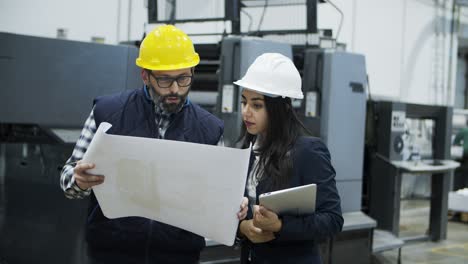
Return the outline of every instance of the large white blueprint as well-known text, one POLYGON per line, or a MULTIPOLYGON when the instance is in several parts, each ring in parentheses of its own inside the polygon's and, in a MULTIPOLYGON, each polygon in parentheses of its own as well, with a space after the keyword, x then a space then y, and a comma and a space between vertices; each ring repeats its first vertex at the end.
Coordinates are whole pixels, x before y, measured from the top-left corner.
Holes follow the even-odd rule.
POLYGON ((105 175, 105 179, 103 184, 93 187, 95 195, 105 216, 109 218, 132 216, 141 216, 181 228, 226 245, 233 245, 238 224, 237 214, 239 210, 244 191, 250 154, 250 149, 239 149, 183 142, 136 137, 111 135, 104 133, 112 126, 108 123, 101 123, 88 149, 83 157, 83 161, 95 163, 96 167, 89 173, 105 175))

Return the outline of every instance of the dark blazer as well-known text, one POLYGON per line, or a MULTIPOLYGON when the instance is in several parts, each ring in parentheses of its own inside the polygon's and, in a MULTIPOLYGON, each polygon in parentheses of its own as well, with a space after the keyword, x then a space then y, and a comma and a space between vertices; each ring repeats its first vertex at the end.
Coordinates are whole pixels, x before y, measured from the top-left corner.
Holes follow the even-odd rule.
MULTIPOLYGON (((242 247, 242 263, 248 263, 249 252, 253 263, 321 263, 318 243, 332 237, 342 230, 343 222, 340 200, 335 181, 335 171, 331 163, 330 153, 325 145, 320 139, 311 137, 301 137, 297 141, 291 153, 293 161, 293 174, 289 182, 288 188, 314 183, 317 185, 316 211, 309 215, 280 215, 282 222, 282 229, 275 235, 275 239, 266 243, 254 244, 247 240, 242 247)), ((256 204, 258 204, 258 195, 270 191, 270 185, 267 178, 261 180, 256 188, 257 198, 256 204)), ((252 219, 252 212, 249 208, 247 219, 252 219)))

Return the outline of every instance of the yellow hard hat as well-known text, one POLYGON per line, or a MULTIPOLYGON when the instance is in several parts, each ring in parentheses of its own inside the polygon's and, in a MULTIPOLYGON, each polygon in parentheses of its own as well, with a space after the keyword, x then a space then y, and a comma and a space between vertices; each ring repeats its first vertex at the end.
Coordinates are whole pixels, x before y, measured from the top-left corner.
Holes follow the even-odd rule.
POLYGON ((193 67, 199 64, 200 59, 198 53, 195 52, 194 46, 190 38, 181 30, 172 25, 162 25, 150 32, 143 40, 140 47, 139 56, 136 60, 136 65, 142 68, 152 70, 175 70, 189 68, 193 67))

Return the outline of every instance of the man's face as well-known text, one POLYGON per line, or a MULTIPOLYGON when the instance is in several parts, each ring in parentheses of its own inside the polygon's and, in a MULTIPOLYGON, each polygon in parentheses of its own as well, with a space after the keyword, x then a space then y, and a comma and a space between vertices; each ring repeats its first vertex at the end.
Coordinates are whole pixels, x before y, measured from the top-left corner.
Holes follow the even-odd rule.
POLYGON ((191 68, 186 69, 165 71, 152 71, 142 70, 142 76, 145 83, 153 91, 156 96, 157 101, 163 108, 166 112, 174 113, 180 110, 183 105, 189 92, 193 77, 191 68))

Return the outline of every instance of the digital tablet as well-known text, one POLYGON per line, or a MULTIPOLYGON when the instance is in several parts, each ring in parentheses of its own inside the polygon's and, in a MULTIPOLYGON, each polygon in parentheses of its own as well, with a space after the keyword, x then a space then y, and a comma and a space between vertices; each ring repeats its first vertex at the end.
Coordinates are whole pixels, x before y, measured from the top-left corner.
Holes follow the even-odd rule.
POLYGON ((270 192, 259 195, 259 203, 270 210, 278 214, 294 214, 298 215, 307 214, 313 213, 315 210, 316 198, 316 183, 307 185, 270 192))

